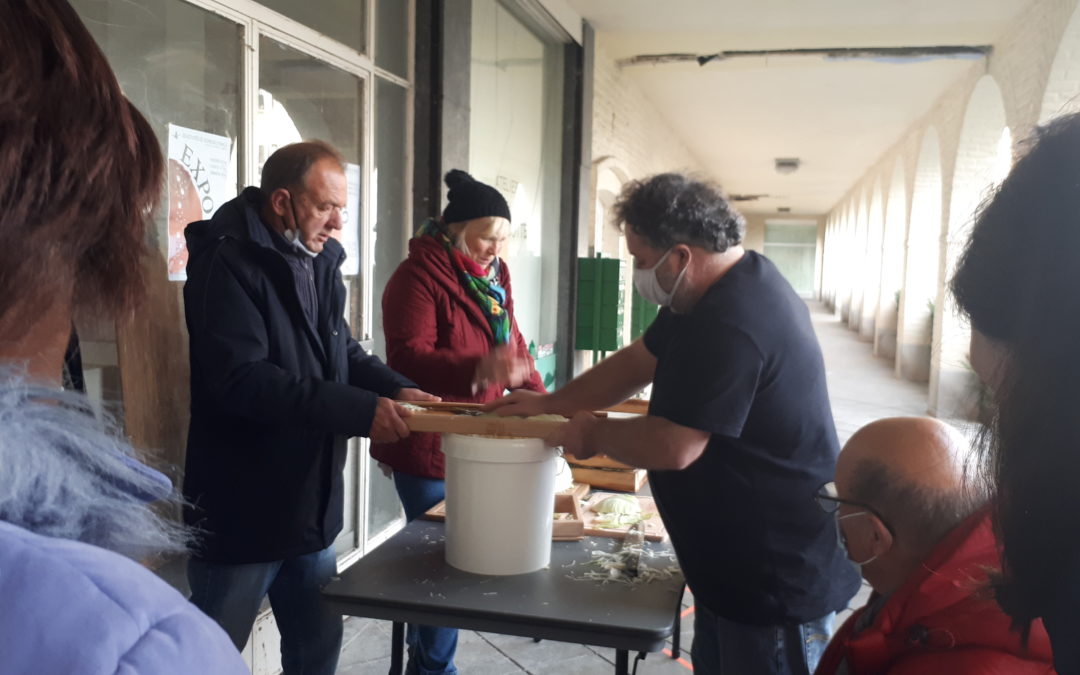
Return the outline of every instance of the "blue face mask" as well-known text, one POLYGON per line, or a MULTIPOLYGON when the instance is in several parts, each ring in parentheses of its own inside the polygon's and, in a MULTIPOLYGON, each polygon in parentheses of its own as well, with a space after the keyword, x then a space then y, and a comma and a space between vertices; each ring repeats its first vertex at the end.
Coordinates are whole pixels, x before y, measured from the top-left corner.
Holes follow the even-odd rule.
POLYGON ((657 277, 657 270, 670 254, 673 249, 669 249, 657 262, 653 267, 645 269, 633 269, 633 282, 638 293, 645 299, 662 307, 669 307, 686 273, 687 267, 682 269, 676 279, 671 291, 665 291, 660 284, 657 277))

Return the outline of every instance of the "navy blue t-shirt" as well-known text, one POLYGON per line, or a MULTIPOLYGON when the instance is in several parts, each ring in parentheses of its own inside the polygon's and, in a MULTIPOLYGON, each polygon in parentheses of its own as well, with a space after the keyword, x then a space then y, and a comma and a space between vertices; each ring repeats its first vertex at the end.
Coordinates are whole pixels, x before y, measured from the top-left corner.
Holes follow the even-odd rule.
POLYGON ((834 477, 838 443, 829 403, 823 360, 806 306, 769 259, 750 251, 683 316, 663 309, 644 336, 644 345, 658 359, 648 413, 712 434, 703 455, 684 471, 650 471, 652 491, 695 599, 720 616, 736 622, 763 625, 806 622, 844 608, 859 587, 859 574, 839 545, 833 517, 821 511, 813 499, 816 490, 834 477))

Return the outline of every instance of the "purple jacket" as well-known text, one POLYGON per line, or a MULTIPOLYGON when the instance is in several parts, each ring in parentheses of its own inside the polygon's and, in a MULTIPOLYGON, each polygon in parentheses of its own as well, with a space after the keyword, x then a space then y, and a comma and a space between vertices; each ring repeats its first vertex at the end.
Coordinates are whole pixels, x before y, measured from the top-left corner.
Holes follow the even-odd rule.
POLYGON ((84 543, 38 535, 0 520, 0 674, 66 675, 74 672, 87 675, 222 674, 249 673, 238 652, 220 627, 149 570, 121 555, 84 543))

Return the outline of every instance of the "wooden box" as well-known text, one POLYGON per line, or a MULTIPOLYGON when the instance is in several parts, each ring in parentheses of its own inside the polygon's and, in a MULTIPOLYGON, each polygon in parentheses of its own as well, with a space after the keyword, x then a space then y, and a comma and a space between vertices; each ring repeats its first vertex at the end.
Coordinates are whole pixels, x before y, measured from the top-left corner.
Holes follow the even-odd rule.
POLYGON ((586 466, 579 466, 571 463, 570 466, 574 482, 585 483, 597 488, 627 492, 637 492, 642 488, 647 480, 647 470, 627 468, 622 469, 610 468, 594 468, 586 466))

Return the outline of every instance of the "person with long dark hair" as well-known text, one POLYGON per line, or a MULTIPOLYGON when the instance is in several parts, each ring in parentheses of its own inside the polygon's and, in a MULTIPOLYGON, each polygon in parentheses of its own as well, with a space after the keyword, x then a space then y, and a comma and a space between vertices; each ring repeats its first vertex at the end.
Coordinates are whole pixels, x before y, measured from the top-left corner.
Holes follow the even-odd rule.
POLYGON ((1051 638, 1056 669, 1063 674, 1080 673, 1080 643, 1075 639, 1080 625, 1080 490, 1076 484, 1080 473, 1080 179, 1080 116, 1072 115, 1055 120, 1036 132, 1029 148, 994 195, 978 212, 971 237, 951 284, 952 293, 972 324, 971 363, 996 402, 996 415, 984 444, 986 475, 995 492, 994 522, 1003 548, 1003 564, 996 588, 997 600, 1023 631, 1041 618, 1051 638))
POLYGON ((191 531, 160 516, 149 503, 158 499, 175 507, 180 498, 164 475, 142 464, 115 426, 95 417, 84 394, 62 390, 62 376, 75 308, 105 316, 121 316, 135 308, 143 287, 139 262, 145 251, 145 223, 162 185, 163 159, 151 127, 122 93, 106 59, 70 5, 63 0, 4 0, 0 5, 0 470, 0 673, 70 674, 75 673, 247 673, 247 668, 222 629, 138 561, 161 554, 183 552, 191 540, 191 531))

